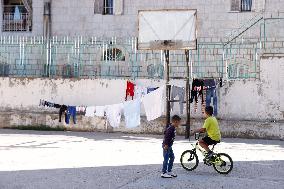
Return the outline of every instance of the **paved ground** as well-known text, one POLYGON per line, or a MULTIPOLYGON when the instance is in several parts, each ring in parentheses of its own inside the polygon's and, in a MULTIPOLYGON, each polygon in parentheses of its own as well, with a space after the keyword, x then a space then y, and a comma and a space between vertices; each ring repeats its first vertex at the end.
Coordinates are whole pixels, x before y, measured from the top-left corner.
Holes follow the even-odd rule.
POLYGON ((226 139, 216 147, 216 151, 230 154, 234 161, 234 168, 231 174, 226 176, 220 175, 214 171, 212 167, 207 167, 201 163, 197 170, 190 172, 183 170, 179 164, 179 157, 183 151, 190 148, 189 142, 182 139, 184 137, 178 137, 174 147, 176 158, 175 170, 178 174, 178 178, 172 179, 164 179, 160 178, 161 158, 161 136, 96 133, 56 132, 44 132, 5 130, 0 130, 0 189, 93 189, 100 188, 104 189, 125 188, 151 189, 168 188, 203 188, 218 189, 223 188, 238 189, 255 188, 253 189, 264 188, 283 189, 284 183, 284 141, 230 139, 226 139))

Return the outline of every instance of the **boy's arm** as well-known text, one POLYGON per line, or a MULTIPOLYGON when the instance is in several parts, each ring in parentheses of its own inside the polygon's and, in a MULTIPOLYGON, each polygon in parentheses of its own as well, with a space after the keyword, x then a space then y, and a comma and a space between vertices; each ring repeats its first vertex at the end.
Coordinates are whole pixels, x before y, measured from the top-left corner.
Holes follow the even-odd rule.
POLYGON ((202 128, 194 130, 194 133, 202 133, 206 132, 206 128, 202 128))
POLYGON ((194 133, 192 134, 199 133, 205 133, 208 127, 208 124, 206 120, 205 122, 202 128, 201 128, 194 130, 194 133))

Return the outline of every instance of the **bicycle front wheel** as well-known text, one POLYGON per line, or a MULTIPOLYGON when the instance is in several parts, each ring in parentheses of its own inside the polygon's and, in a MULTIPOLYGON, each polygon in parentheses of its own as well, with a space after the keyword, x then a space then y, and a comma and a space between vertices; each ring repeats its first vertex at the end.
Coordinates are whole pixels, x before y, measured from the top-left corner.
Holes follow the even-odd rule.
POLYGON ((231 157, 227 154, 223 153, 219 153, 214 157, 213 166, 214 168, 218 173, 223 174, 227 174, 231 172, 233 168, 233 161, 231 157))
POLYGON ((198 157, 196 153, 191 150, 186 150, 188 151, 184 151, 181 156, 180 161, 183 168, 188 171, 192 171, 192 170, 196 169, 199 163, 198 157))

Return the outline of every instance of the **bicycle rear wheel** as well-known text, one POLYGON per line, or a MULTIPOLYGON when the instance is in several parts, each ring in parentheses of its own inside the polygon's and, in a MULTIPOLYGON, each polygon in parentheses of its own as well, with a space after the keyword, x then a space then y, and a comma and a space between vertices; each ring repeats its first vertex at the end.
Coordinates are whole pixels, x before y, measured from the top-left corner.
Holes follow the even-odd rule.
POLYGON ((192 170, 196 169, 199 163, 198 157, 196 153, 195 152, 191 150, 186 150, 188 151, 184 151, 181 156, 180 161, 183 168, 188 171, 192 171, 192 170))
POLYGON ((219 153, 214 157, 213 166, 214 168, 218 173, 223 174, 227 174, 231 172, 233 168, 233 161, 231 157, 227 154, 223 153, 219 153))

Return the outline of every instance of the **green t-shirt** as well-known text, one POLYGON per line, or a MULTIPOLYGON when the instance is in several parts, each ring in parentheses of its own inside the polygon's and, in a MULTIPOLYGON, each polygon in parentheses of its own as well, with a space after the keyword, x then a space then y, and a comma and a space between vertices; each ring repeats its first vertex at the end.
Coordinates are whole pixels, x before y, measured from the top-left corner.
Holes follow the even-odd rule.
POLYGON ((216 118, 211 116, 206 119, 204 124, 203 127, 204 128, 206 129, 208 135, 212 140, 219 141, 221 140, 221 135, 218 122, 216 118))

